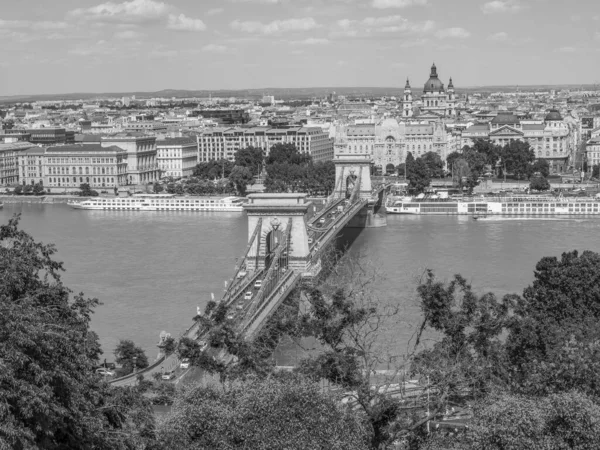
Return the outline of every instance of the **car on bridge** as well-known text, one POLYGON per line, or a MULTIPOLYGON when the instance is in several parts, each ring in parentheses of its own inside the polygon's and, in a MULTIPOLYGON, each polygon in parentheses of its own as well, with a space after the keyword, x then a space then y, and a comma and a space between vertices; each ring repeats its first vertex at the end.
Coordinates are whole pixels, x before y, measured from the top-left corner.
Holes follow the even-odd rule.
POLYGON ((164 380, 171 380, 175 378, 175 374, 174 370, 173 370, 163 373, 161 378, 164 380))
POLYGON ((313 243, 313 239, 314 238, 310 237, 308 239, 308 244, 312 244, 313 243))
POLYGON ((244 296, 244 300, 247 301, 252 299, 253 293, 251 291, 247 291, 249 292, 246 292, 244 296))
POLYGON ((237 278, 239 279, 243 278, 247 275, 247 271, 243 270, 242 269, 239 273, 238 271, 237 278))
POLYGON ((235 318, 235 314, 233 313, 229 313, 231 314, 228 314, 226 318, 228 319, 226 320, 233 320, 235 318))
POLYGON ((323 217, 319 219, 319 223, 322 224, 324 224, 326 220, 326 219, 327 218, 323 217))
POLYGON ((243 302, 239 302, 236 306, 236 309, 241 310, 242 310, 244 306, 243 302))
POLYGON ((260 289, 262 286, 262 280, 258 279, 260 280, 256 280, 255 285, 254 283, 254 288, 256 289, 260 289))

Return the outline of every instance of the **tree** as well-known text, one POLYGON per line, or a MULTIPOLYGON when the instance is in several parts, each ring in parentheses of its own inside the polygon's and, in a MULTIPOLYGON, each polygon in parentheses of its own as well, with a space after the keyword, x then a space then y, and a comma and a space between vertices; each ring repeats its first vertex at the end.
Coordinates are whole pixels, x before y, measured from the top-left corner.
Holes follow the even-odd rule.
POLYGON ((194 169, 193 176, 202 179, 207 180, 211 180, 230 177, 229 176, 234 166, 232 162, 226 159, 222 159, 217 161, 211 161, 198 164, 194 169))
POLYGON ((229 181, 235 188, 239 195, 245 196, 247 192, 247 184, 253 184, 254 178, 251 169, 248 167, 239 166, 235 166, 231 172, 229 176, 229 181))
POLYGON ((33 185, 27 184, 23 186, 23 192, 25 195, 29 195, 33 193, 33 185))
POLYGON ((36 242, 26 233, 18 229, 19 218, 15 217, 0 228, 0 372, 0 448, 79 449, 83 448, 132 449, 147 442, 153 435, 153 420, 149 405, 137 392, 127 389, 109 387, 93 370, 98 364, 101 351, 96 334, 89 330, 91 315, 99 303, 97 299, 89 299, 80 294, 75 296, 61 281, 62 263, 54 261, 55 247, 36 242))
POLYGON ((409 158, 407 157, 406 165, 408 174, 407 178, 409 182, 408 189, 413 194, 419 194, 425 191, 426 188, 430 185, 431 179, 429 170, 425 162, 422 158, 418 158, 412 162, 409 162, 409 158))
POLYGON ((158 194, 164 191, 164 189, 162 185, 158 183, 154 183, 153 188, 153 192, 156 194, 158 194))
POLYGON ((44 188, 42 182, 40 181, 33 186, 33 195, 42 195, 44 192, 44 188))
POLYGON ((259 170, 263 163, 264 157, 264 151, 260 148, 250 146, 242 149, 237 150, 234 157, 235 159, 235 166, 244 167, 248 168, 251 172, 253 176, 259 175, 259 170))
POLYGON ((600 165, 597 164, 592 167, 592 175, 590 175, 594 178, 600 178, 600 165))
POLYGON ((537 176, 539 177, 532 178, 530 184, 530 189, 532 190, 543 191, 549 190, 551 186, 547 179, 542 176, 537 176))
POLYGON ((307 153, 300 153, 295 145, 291 143, 282 143, 280 144, 276 144, 271 147, 266 161, 267 165, 278 164, 283 164, 302 165, 306 164, 312 160, 311 156, 307 153))
POLYGON ((547 178, 550 172, 550 167, 548 161, 544 159, 538 159, 530 165, 528 172, 528 177, 535 176, 541 176, 547 178))
POLYGON ((486 139, 479 139, 474 142, 473 146, 469 147, 469 148, 477 153, 481 154, 485 156, 485 164, 491 166, 492 170, 500 160, 502 153, 502 147, 493 143, 486 139))
POLYGON ((99 195, 97 191, 91 189, 89 184, 88 183, 84 183, 80 185, 80 190, 79 195, 81 196, 90 197, 94 197, 99 195))
POLYGON ((435 152, 431 151, 421 156, 429 171, 429 176, 432 178, 443 178, 444 174, 444 170, 443 168, 444 164, 439 154, 435 152))
POLYGON ((15 195, 22 195, 23 193, 23 186, 21 185, 17 185, 14 189, 14 191, 13 191, 15 195))
POLYGON ((393 174, 395 170, 395 168, 393 164, 390 163, 386 165, 386 174, 393 174))
POLYGON ((529 166, 535 159, 535 153, 531 148, 529 143, 517 140, 515 140, 504 146, 501 153, 502 162, 507 171, 513 174, 518 179, 520 179, 527 175, 529 166))
POLYGON ((476 405, 473 412, 474 419, 469 430, 462 438, 464 449, 480 449, 499 450, 503 449, 528 450, 540 450, 552 448, 561 449, 594 449, 600 441, 600 410, 592 398, 576 392, 571 392, 539 398, 533 398, 507 394, 501 394, 476 405))
POLYGON ((128 375, 136 370, 145 368, 149 366, 148 359, 143 350, 135 345, 131 340, 120 340, 114 351, 115 361, 123 367, 119 374, 121 376, 128 375))
POLYGON ((406 163, 402 163, 398 165, 396 169, 399 176, 403 176, 406 177, 406 163))
POLYGON ((161 425, 158 435, 160 448, 207 448, 214 449, 249 448, 276 449, 283 448, 292 450, 324 448, 331 449, 365 449, 365 429, 357 417, 340 404, 339 399, 321 392, 319 387, 300 378, 288 376, 263 380, 253 380, 240 384, 234 384, 223 390, 210 387, 193 387, 182 390, 177 396, 171 412, 161 425))

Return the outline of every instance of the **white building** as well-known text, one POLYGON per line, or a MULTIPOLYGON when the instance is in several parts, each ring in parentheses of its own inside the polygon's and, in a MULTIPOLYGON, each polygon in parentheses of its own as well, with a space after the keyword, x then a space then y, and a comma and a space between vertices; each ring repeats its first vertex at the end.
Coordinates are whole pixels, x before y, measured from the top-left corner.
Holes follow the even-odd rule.
POLYGON ((157 162, 162 176, 178 178, 190 176, 192 175, 195 167, 198 163, 198 148, 197 141, 192 138, 174 138, 157 141, 156 147, 157 149, 157 162))

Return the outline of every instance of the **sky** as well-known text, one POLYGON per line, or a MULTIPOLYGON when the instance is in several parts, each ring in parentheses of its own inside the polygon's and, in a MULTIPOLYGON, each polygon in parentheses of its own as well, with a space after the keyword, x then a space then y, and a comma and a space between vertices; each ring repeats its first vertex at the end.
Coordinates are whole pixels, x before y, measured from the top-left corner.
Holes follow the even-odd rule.
POLYGON ((596 0, 157 0, 2 0, 0 11, 0 95, 146 91, 166 89, 264 89, 267 95, 269 87, 404 87, 407 76, 415 89, 421 90, 429 75, 431 63, 435 62, 441 79, 446 85, 452 76, 455 88, 496 85, 566 84, 587 84, 600 82, 600 9, 596 0))

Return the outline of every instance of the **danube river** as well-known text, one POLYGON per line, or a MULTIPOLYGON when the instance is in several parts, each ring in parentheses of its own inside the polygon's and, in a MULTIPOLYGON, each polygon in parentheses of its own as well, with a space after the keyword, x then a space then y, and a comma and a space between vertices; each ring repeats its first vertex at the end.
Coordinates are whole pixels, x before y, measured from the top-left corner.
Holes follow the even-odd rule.
MULTIPOLYGON (((57 259, 64 261, 66 271, 62 279, 72 290, 100 299, 103 304, 94 313, 92 327, 99 334, 106 359, 113 360, 112 352, 119 339, 131 339, 144 348, 151 359, 155 357, 159 333, 164 329, 175 336, 189 326, 198 306, 203 308, 213 292, 217 300, 222 295, 225 280, 232 277, 236 260, 244 251, 247 239, 247 225, 244 213, 88 211, 74 210, 66 205, 6 205, 0 212, 0 223, 5 224, 14 213, 22 213, 21 227, 39 241, 57 244, 57 259)), ((400 298, 404 306, 403 328, 394 338, 402 342, 407 340, 420 316, 415 299, 415 279, 428 267, 445 280, 458 272, 469 280, 477 292, 491 291, 500 295, 520 291, 532 281, 535 263, 543 256, 557 256, 571 249, 600 251, 600 218, 544 219, 495 218, 485 222, 476 222, 467 217, 447 216, 390 216, 387 227, 363 230, 351 247, 350 253, 372 259, 387 275, 379 284, 379 298, 400 298)))

